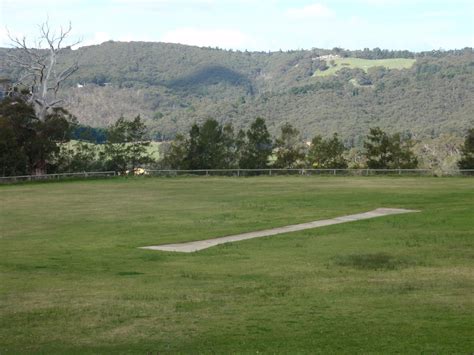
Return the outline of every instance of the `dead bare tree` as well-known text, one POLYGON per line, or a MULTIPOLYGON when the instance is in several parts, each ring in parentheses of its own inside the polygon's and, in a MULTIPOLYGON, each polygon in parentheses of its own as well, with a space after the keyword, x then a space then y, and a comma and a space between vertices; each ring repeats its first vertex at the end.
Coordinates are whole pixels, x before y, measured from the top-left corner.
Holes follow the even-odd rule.
POLYGON ((25 37, 20 38, 13 36, 8 32, 8 35, 14 49, 8 53, 9 60, 12 65, 20 68, 20 76, 17 81, 12 87, 19 89, 25 95, 27 102, 32 104, 39 119, 44 120, 48 113, 55 108, 60 107, 63 102, 58 96, 58 92, 61 84, 75 72, 78 70, 77 60, 71 65, 65 67, 59 70, 58 59, 61 53, 65 48, 77 45, 81 41, 77 41, 64 46, 64 42, 70 34, 72 29, 71 22, 67 28, 60 27, 59 34, 51 30, 48 21, 39 25, 40 37, 30 46, 25 37))

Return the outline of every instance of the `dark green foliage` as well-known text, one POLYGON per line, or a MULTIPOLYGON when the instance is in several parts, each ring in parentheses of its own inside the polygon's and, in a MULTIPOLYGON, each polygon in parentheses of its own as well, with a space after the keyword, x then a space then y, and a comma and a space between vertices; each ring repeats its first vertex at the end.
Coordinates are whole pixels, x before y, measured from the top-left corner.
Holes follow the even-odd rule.
POLYGON ((140 116, 136 116, 131 122, 122 117, 114 124, 109 128, 107 136, 108 141, 105 147, 105 156, 107 169, 125 172, 128 170, 133 171, 140 165, 152 163, 151 155, 146 151, 151 142, 146 141, 146 126, 140 116))
POLYGON ((189 132, 189 139, 187 142, 186 157, 185 159, 187 168, 192 169, 197 169, 200 165, 199 154, 200 156, 200 148, 199 144, 200 128, 197 124, 193 124, 189 132))
POLYGON ((0 116, 0 172, 1 176, 9 176, 26 174, 28 162, 25 152, 20 145, 21 144, 18 140, 13 126, 7 118, 0 116))
POLYGON ((343 266, 352 267, 357 269, 366 270, 393 270, 408 266, 415 263, 410 263, 405 260, 400 259, 393 256, 389 254, 384 252, 369 254, 355 254, 343 256, 339 256, 336 260, 336 264, 343 266))
POLYGON ((234 135, 232 126, 228 125, 222 127, 215 119, 207 119, 201 127, 195 124, 191 127, 188 141, 183 141, 180 136, 180 141, 173 145, 172 150, 168 153, 172 155, 164 161, 175 162, 177 156, 181 156, 181 152, 186 152, 183 163, 179 164, 169 164, 176 166, 180 165, 184 168, 193 169, 222 169, 234 167, 236 156, 234 135))
POLYGON ((216 120, 212 119, 207 119, 203 125, 196 130, 194 126, 191 131, 190 148, 191 146, 189 160, 191 169, 214 169, 223 168, 224 162, 224 140, 222 128, 216 120), (198 131, 198 136, 193 135, 198 131))
POLYGON ((100 146, 86 142, 81 141, 77 141, 72 144, 63 145, 58 156, 55 166, 57 172, 63 172, 100 171, 105 169, 103 160, 104 158, 103 154, 99 148, 100 146))
POLYGON ((222 143, 223 154, 222 167, 224 168, 231 169, 238 168, 238 164, 240 159, 241 153, 243 146, 243 132, 239 131, 236 136, 232 124, 229 123, 224 125, 222 132, 222 143))
POLYGON ((107 137, 107 133, 105 128, 92 127, 83 125, 76 125, 73 129, 71 135, 71 139, 76 140, 86 141, 88 142, 101 144, 106 142, 107 137))
POLYGON ((339 54, 344 57, 351 56, 364 59, 379 59, 402 58, 415 58, 416 53, 405 50, 395 50, 381 49, 377 47, 373 49, 365 48, 362 50, 355 50, 353 51, 343 50, 339 48, 335 48, 335 50, 339 50, 339 54))
POLYGON ((369 168, 376 168, 381 169, 388 168, 391 162, 391 158, 392 154, 390 150, 390 138, 388 134, 377 127, 378 128, 371 128, 366 140, 364 143, 364 148, 366 149, 367 163, 369 168))
POLYGON ((407 139, 402 139, 399 133, 391 135, 383 131, 378 127, 371 129, 364 143, 364 148, 366 149, 367 167, 373 169, 409 169, 416 168, 418 164, 417 160, 410 148, 411 148, 411 141, 407 139))
POLYGON ((221 169, 244 168, 253 169, 264 168, 268 166, 268 159, 272 152, 271 139, 263 119, 258 117, 246 134, 241 129, 236 135, 231 124, 221 126, 215 119, 207 119, 202 126, 195 124, 190 129, 188 138, 180 135, 172 142, 164 146, 162 150, 163 156, 161 163, 162 167, 174 169, 221 169))
POLYGON ((180 90, 187 90, 194 89, 199 86, 206 85, 215 85, 221 83, 221 82, 236 86, 249 86, 250 84, 248 79, 243 75, 225 67, 216 65, 209 65, 211 66, 206 66, 186 76, 164 83, 164 85, 170 88, 180 90))
POLYGON ((188 139, 180 135, 170 144, 163 148, 164 157, 161 163, 163 167, 175 169, 224 169, 237 168, 240 155, 241 143, 239 136, 235 136, 232 125, 226 124, 223 128, 215 119, 209 119, 204 122, 202 126, 195 124, 191 127, 188 139))
POLYGON ((335 133, 331 139, 324 139, 319 135, 315 136, 312 141, 306 159, 308 168, 335 169, 337 168, 342 169, 347 168, 348 165, 346 160, 343 155, 345 148, 343 143, 339 139, 337 134, 335 133))
POLYGON ((405 169, 414 169, 418 167, 418 160, 412 150, 413 144, 413 140, 409 139, 402 138, 398 132, 392 135, 391 149, 392 151, 392 168, 405 169))
POLYGON ((290 91, 291 94, 298 95, 312 93, 325 90, 340 90, 344 88, 344 84, 342 81, 329 79, 323 79, 316 83, 303 86, 295 87, 291 88, 290 91))
POLYGON ((275 147, 276 160, 274 163, 274 167, 279 168, 297 168, 302 166, 305 156, 305 147, 300 138, 299 131, 289 123, 285 123, 281 128, 281 135, 275 140, 274 149, 275 147))
POLYGON ((271 138, 264 120, 263 118, 258 117, 252 124, 246 134, 246 139, 243 144, 242 155, 239 164, 240 167, 246 169, 263 169, 268 167, 269 162, 269 158, 272 153, 272 143, 271 138))
POLYGON ((44 120, 38 119, 32 106, 26 103, 20 98, 8 98, 0 102, 0 125, 2 129, 0 133, 0 172, 4 175, 12 175, 45 173, 47 168, 50 170, 55 168, 51 164, 59 150, 58 143, 63 143, 69 140, 72 127, 75 123, 75 118, 69 114, 66 110, 58 108, 47 114, 44 120))
POLYGON ((372 81, 368 75, 364 72, 361 73, 360 73, 356 76, 356 80, 359 85, 364 86, 372 85, 372 81))
POLYGON ((189 169, 187 157, 188 157, 189 147, 189 143, 183 135, 178 134, 172 142, 164 145, 161 149, 161 153, 163 154, 163 158, 160 163, 163 168, 174 169, 182 170, 189 169))
POLYGON ((466 136, 464 144, 461 151, 462 154, 461 159, 458 164, 459 168, 462 169, 474 169, 474 128, 470 128, 466 136))

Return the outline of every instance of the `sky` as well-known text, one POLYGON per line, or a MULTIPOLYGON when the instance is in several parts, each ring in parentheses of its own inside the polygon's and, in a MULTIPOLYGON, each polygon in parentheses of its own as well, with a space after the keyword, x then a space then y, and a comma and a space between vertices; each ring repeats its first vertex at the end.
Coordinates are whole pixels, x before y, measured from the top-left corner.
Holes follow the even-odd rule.
POLYGON ((48 20, 51 28, 59 28, 71 22, 73 29, 70 39, 74 41, 80 39, 82 46, 97 44, 110 40, 119 41, 156 41, 254 51, 272 51, 281 50, 342 47, 347 49, 380 48, 418 51, 474 47, 474 0, 295 0, 291 1, 285 0, 0 0, 0 47, 9 46, 8 34, 33 40, 38 36, 38 25, 48 20))

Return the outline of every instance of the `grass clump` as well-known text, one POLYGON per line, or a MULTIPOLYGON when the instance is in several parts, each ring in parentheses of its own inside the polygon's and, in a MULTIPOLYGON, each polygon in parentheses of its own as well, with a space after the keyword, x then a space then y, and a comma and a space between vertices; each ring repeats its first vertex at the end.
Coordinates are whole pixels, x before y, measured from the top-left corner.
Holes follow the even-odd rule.
POLYGON ((387 253, 383 252, 378 253, 364 254, 355 254, 340 256, 336 257, 336 264, 341 266, 350 267, 357 269, 366 270, 394 270, 409 266, 415 264, 405 259, 396 257, 387 253))

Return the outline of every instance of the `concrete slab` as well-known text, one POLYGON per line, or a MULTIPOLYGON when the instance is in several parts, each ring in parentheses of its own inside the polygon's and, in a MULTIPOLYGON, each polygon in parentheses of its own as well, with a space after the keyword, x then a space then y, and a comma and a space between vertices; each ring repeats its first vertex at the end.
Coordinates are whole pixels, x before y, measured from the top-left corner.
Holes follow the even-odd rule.
POLYGON ((379 208, 372 211, 356 214, 343 216, 330 219, 321 220, 299 224, 258 231, 239 234, 235 235, 190 242, 185 243, 169 244, 162 245, 141 247, 141 249, 190 253, 205 249, 221 244, 256 238, 271 236, 286 233, 321 227, 337 224, 350 222, 390 215, 418 212, 421 211, 414 210, 390 208, 379 208))

